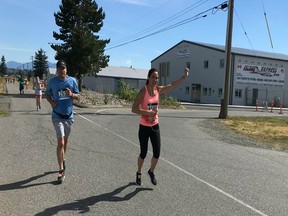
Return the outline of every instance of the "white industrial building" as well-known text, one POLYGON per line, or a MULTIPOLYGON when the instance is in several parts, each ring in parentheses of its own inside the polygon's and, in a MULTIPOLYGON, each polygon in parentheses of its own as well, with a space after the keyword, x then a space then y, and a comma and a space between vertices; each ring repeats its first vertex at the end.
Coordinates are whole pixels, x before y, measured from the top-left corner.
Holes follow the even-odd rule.
POLYGON ((102 69, 97 73, 97 77, 93 76, 88 76, 88 75, 83 78, 83 86, 93 91, 97 91, 99 92, 112 94, 117 92, 119 90, 120 82, 123 79, 127 84, 136 89, 138 89, 142 88, 145 84, 147 78, 148 70, 150 69, 141 69, 129 67, 121 67, 109 66, 107 67, 102 69))
MULTIPOLYGON (((151 61, 151 65, 159 71, 159 85, 164 85, 170 83, 181 76, 185 67, 190 68, 190 75, 178 88, 168 94, 168 96, 172 96, 181 101, 209 104, 220 104, 224 94, 225 68, 225 46, 200 43, 183 40, 162 54, 151 61)), ((285 75, 288 70, 288 55, 265 52, 238 48, 232 48, 231 59, 231 69, 230 82, 229 105, 242 105, 247 106, 256 104, 256 99, 260 105, 267 100, 269 104, 274 100, 275 106, 280 99, 284 106, 288 107, 288 76, 285 75)))

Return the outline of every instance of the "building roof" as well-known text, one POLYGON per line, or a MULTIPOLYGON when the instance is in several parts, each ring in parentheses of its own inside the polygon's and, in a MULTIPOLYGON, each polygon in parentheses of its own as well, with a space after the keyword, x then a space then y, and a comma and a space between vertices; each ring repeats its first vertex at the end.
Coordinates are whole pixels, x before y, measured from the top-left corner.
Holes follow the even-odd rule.
MULTIPOLYGON (((277 53, 268 52, 256 50, 247 49, 234 47, 231 47, 231 52, 232 54, 250 56, 254 56, 258 57, 274 59, 288 61, 288 55, 277 53)), ((216 50, 223 52, 225 52, 225 46, 223 45, 218 45, 205 43, 188 41, 187 40, 183 40, 159 56, 152 60, 152 62, 158 58, 163 55, 167 52, 180 44, 184 42, 187 43, 204 47, 216 50)))
POLYGON ((114 77, 127 78, 143 79, 147 79, 148 69, 143 69, 128 67, 124 67, 108 66, 108 67, 101 69, 97 75, 98 76, 114 77))
MULTIPOLYGON (((97 75, 98 76, 112 77, 127 78, 143 79, 147 79, 148 69, 143 69, 128 67, 121 67, 113 66, 109 66, 105 68, 102 68, 97 75)), ((49 68, 50 74, 56 75, 56 68, 49 68)))

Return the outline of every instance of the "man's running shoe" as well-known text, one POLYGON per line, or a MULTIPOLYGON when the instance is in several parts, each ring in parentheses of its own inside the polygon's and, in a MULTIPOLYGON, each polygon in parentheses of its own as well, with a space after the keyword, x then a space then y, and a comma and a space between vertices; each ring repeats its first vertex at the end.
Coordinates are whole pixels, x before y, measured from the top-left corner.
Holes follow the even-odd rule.
POLYGON ((136 173, 136 184, 138 185, 142 185, 141 176, 142 175, 137 172, 136 173))
POLYGON ((58 180, 61 184, 64 180, 65 178, 64 170, 60 170, 58 173, 58 180))
POLYGON ((154 173, 150 171, 150 168, 148 171, 148 174, 151 180, 152 184, 157 185, 157 183, 154 173))

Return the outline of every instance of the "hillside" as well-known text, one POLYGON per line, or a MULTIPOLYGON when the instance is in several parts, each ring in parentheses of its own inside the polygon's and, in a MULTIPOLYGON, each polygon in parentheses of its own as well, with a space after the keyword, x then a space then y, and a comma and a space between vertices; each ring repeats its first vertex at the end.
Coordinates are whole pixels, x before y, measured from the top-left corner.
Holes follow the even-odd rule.
MULTIPOLYGON (((16 69, 20 68, 23 69, 23 68, 27 70, 31 70, 32 68, 32 62, 21 63, 13 61, 8 61, 7 63, 6 61, 6 66, 7 68, 16 69)), ((56 63, 54 63, 48 62, 49 69, 50 68, 56 68, 56 63)))

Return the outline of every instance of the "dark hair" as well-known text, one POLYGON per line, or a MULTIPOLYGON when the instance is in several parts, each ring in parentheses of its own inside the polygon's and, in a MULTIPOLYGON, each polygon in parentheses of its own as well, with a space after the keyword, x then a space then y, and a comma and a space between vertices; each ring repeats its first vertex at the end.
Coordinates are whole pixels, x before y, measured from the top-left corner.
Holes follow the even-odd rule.
POLYGON ((59 60, 56 65, 57 68, 62 67, 66 67, 66 65, 65 61, 61 60, 59 60))
POLYGON ((146 85, 150 84, 149 83, 149 79, 152 73, 157 72, 158 72, 157 69, 153 68, 151 68, 148 73, 148 79, 146 81, 146 85))

